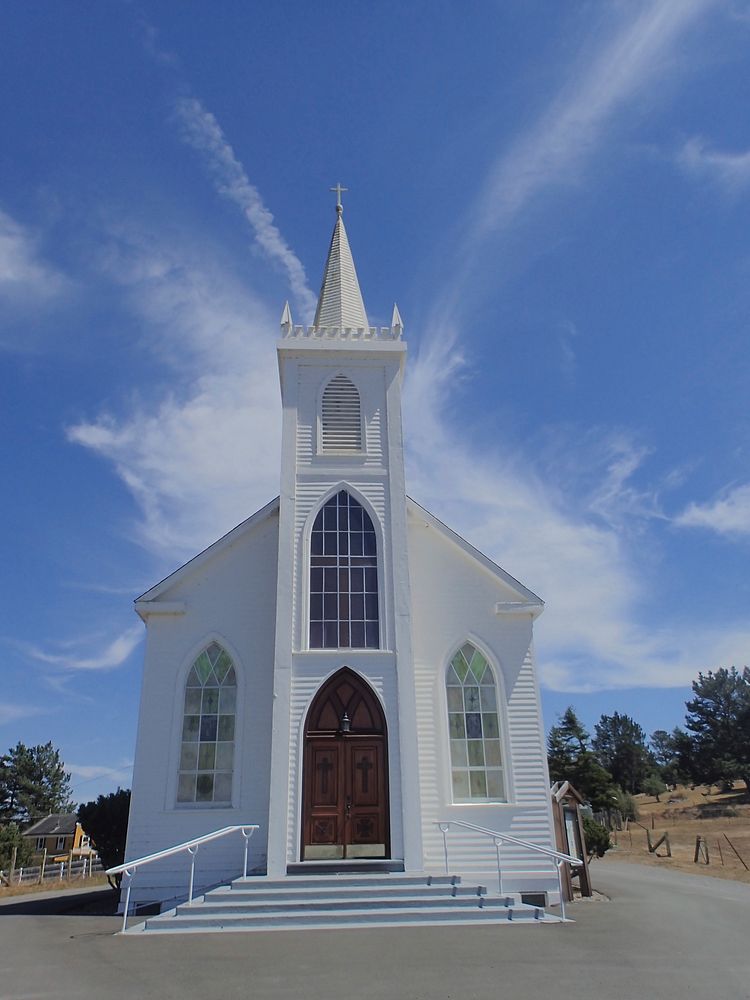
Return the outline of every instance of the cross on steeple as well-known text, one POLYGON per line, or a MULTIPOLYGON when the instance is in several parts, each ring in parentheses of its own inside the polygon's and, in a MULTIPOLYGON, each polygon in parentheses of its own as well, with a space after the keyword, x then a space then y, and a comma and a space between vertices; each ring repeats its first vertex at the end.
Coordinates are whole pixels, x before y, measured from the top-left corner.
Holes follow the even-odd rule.
POLYGON ((343 210, 343 206, 341 200, 341 194, 349 190, 341 185, 339 181, 336 186, 329 189, 331 191, 337 193, 337 201, 336 210, 338 214, 342 214, 343 210))

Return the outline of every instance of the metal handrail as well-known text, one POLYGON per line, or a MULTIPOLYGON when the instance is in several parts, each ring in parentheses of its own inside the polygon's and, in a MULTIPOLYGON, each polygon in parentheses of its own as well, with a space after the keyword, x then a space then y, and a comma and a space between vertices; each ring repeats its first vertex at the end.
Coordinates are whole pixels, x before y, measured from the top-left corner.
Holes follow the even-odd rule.
POLYGON ((460 820, 448 820, 435 822, 443 835, 444 857, 446 874, 449 872, 447 834, 451 825, 461 827, 492 838, 495 844, 498 875, 499 894, 503 897, 502 869, 501 864, 500 849, 504 841, 546 856, 555 861, 560 897, 561 920, 565 921, 565 903, 562 882, 562 865, 566 863, 580 865, 580 859, 570 855, 499 832, 460 820))
POLYGON ((195 862, 198 849, 202 844, 216 840, 235 832, 240 831, 244 839, 243 877, 247 878, 248 844, 250 837, 260 828, 256 823, 228 826, 164 850, 132 860, 106 870, 105 874, 109 876, 123 873, 128 879, 123 917, 122 933, 126 930, 133 876, 139 868, 155 861, 186 852, 191 856, 189 886, 187 904, 192 905, 193 898, 195 862))

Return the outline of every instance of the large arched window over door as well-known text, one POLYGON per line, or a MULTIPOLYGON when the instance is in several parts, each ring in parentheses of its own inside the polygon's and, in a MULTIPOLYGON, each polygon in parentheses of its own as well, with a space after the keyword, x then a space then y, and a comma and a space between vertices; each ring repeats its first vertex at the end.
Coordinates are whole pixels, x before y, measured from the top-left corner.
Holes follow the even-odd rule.
POLYGON ((186 682, 181 749, 177 796, 177 803, 231 803, 234 754, 236 702, 237 688, 235 671, 231 658, 218 643, 212 641, 193 663, 186 682))
POLYGON ((453 802, 502 801, 506 798, 497 690, 493 671, 483 654, 473 644, 466 642, 453 657, 448 667, 446 677, 453 796, 453 802))
POLYGON ((310 545, 310 621, 309 648, 380 648, 380 638, 378 595, 377 540, 372 520, 362 506, 346 490, 341 490, 323 505, 314 520, 310 545))

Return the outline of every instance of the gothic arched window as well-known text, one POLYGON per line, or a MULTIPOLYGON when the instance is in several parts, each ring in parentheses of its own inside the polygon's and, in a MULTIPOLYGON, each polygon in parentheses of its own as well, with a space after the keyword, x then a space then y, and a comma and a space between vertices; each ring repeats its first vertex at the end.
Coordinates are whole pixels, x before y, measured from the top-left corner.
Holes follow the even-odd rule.
POLYGON ((231 659, 218 643, 212 641, 195 661, 188 675, 185 690, 183 724, 177 798, 178 803, 231 803, 234 750, 237 685, 235 670, 231 659))
POLYGON ((501 739, 496 685, 492 669, 483 654, 467 641, 455 655, 448 666, 446 678, 453 798, 454 802, 487 801, 503 801, 505 797, 501 739))
POLYGON ((341 490, 324 504, 316 516, 311 534, 310 555, 310 623, 309 648, 379 648, 380 640, 378 598, 377 541, 372 520, 362 506, 346 490, 341 490))
POLYGON ((328 383, 323 393, 321 405, 321 450, 325 452, 358 452, 362 450, 362 432, 360 398, 358 390, 352 381, 343 374, 337 374, 328 383))

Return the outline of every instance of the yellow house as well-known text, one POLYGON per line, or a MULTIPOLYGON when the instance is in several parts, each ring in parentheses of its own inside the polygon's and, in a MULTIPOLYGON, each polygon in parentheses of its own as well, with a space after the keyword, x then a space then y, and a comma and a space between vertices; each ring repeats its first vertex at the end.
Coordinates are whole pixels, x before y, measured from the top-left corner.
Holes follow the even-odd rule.
POLYGON ((74 857, 88 857, 92 852, 88 836, 84 832, 74 812, 65 814, 51 814, 40 820, 24 832, 23 836, 31 841, 36 854, 42 854, 46 849, 48 860, 66 860, 72 852, 74 857))

